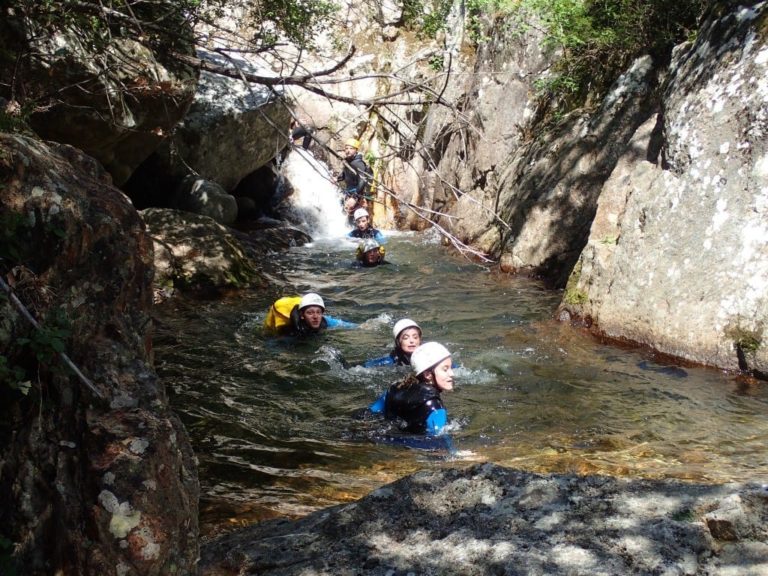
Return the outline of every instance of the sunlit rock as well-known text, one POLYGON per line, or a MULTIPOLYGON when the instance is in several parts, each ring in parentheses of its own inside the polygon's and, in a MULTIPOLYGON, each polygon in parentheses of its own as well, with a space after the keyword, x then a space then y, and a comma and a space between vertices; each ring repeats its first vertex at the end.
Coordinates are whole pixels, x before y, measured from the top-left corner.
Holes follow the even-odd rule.
POLYGON ((579 315, 592 317, 601 334, 638 342, 675 356, 718 367, 768 373, 768 351, 765 328, 768 323, 768 177, 763 168, 768 130, 768 47, 760 27, 766 12, 763 4, 758 10, 742 8, 705 22, 696 42, 676 49, 661 115, 649 119, 638 131, 602 191, 600 202, 573 284, 577 297, 563 303, 579 315))

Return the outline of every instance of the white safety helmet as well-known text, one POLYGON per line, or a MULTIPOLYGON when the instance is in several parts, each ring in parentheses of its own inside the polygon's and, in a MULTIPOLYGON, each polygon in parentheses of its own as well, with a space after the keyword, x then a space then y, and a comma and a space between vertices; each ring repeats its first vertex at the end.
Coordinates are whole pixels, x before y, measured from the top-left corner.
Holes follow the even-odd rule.
POLYGON ((398 340, 401 333, 408 328, 414 327, 418 330, 420 335, 422 332, 420 326, 414 321, 408 318, 404 318, 396 322, 393 328, 393 334, 396 344, 398 340))
POLYGON ((303 295, 300 301, 299 306, 299 310, 302 310, 307 307, 312 306, 318 306, 325 310, 324 301, 318 294, 314 293, 308 293, 303 295))
POLYGON ((353 216, 353 220, 357 221, 356 220, 362 217, 369 217, 369 215, 368 211, 364 208, 359 208, 354 211, 353 216))
POLYGON ((364 240, 361 244, 361 252, 363 253, 381 248, 379 242, 372 238, 369 238, 364 240))
POLYGON ((451 356, 451 353, 442 345, 436 342, 425 342, 415 349, 411 356, 411 364, 417 376, 432 368, 442 361, 451 356))

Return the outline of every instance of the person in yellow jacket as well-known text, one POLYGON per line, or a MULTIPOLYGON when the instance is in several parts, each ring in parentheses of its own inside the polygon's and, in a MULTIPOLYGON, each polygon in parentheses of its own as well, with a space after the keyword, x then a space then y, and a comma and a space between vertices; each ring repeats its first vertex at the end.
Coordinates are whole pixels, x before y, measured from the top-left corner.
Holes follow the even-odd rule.
POLYGON ((357 324, 333 317, 325 314, 325 305, 323 300, 317 293, 308 293, 301 296, 289 296, 278 299, 270 308, 265 321, 265 329, 278 335, 305 336, 319 333, 327 329, 346 328, 357 328, 357 324))

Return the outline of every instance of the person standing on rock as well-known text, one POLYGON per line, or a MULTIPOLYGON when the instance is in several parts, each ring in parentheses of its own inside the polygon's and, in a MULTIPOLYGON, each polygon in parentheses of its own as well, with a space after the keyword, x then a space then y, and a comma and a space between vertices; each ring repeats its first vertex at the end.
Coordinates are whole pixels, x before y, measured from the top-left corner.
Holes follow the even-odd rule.
POLYGON ((426 342, 415 349, 411 356, 411 365, 414 372, 401 381, 394 384, 374 403, 368 409, 375 414, 383 414, 388 419, 397 421, 402 431, 414 434, 423 434, 434 436, 441 434, 447 423, 447 412, 442 402, 441 393, 452 390, 454 377, 451 354, 443 345, 436 342, 426 342))
POLYGON ((290 136, 291 142, 295 144, 301 139, 301 146, 304 150, 308 150, 311 144, 312 139, 313 129, 309 123, 309 122, 304 119, 300 119, 296 118, 291 123, 291 132, 290 136))
POLYGON ((342 204, 348 216, 353 214, 356 209, 368 207, 368 195, 371 177, 370 169, 359 152, 360 142, 354 138, 346 140, 343 152, 345 161, 344 166, 337 177, 337 182, 339 182, 344 196, 342 204))

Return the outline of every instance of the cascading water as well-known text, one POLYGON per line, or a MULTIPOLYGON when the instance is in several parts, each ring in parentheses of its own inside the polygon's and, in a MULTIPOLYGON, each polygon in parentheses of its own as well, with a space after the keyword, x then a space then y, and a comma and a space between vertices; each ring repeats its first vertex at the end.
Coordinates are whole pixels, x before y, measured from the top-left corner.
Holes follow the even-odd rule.
POLYGON ((336 238, 345 234, 348 229, 346 218, 341 209, 339 194, 339 190, 327 166, 316 158, 312 153, 299 147, 291 150, 287 155, 281 167, 283 177, 289 182, 293 192, 290 199, 294 218, 303 223, 314 239, 336 238))

